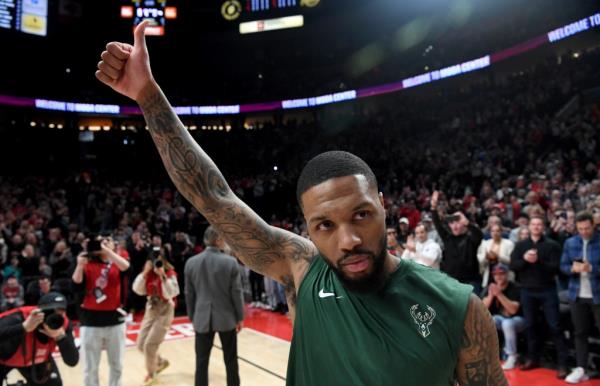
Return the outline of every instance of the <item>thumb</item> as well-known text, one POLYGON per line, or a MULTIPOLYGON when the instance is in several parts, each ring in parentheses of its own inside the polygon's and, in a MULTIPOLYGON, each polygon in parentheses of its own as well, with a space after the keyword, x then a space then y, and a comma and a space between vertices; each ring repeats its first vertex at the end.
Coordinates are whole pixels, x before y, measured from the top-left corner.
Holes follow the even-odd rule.
POLYGON ((145 50, 146 48, 145 33, 145 29, 148 23, 149 23, 146 19, 137 26, 134 32, 134 47, 137 48, 141 48, 145 50))

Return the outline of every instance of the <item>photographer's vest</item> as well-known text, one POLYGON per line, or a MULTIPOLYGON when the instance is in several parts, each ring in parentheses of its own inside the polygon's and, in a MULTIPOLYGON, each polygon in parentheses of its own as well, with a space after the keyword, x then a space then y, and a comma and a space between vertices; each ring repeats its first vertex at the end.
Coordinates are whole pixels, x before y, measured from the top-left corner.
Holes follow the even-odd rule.
MULTIPOLYGON (((4 360, 0 359, 0 365, 15 368, 32 366, 33 355, 33 350, 35 350, 35 364, 43 363, 48 361, 50 356, 54 351, 56 347, 56 343, 54 339, 50 338, 44 343, 37 338, 37 330, 25 333, 23 341, 13 355, 9 358, 4 360)), ((23 314, 23 321, 27 319, 33 310, 38 309, 38 306, 27 306, 8 311, 4 313, 0 314, 0 318, 19 312, 23 314)), ((67 329, 69 322, 68 318, 64 315, 64 320, 63 329, 67 329)))
POLYGON ((326 385, 381 386, 445 386, 456 385, 455 373, 468 303, 473 287, 462 284, 438 270, 423 266, 408 260, 402 260, 396 270, 389 276, 383 289, 376 293, 361 294, 347 290, 321 255, 314 258, 298 290, 295 320, 287 374, 287 385, 302 386, 326 385))
POLYGON ((91 261, 86 264, 84 269, 85 281, 85 295, 81 307, 87 310, 96 311, 113 311, 120 307, 122 303, 121 298, 121 273, 117 266, 111 262, 107 263, 103 263, 94 261, 91 261))

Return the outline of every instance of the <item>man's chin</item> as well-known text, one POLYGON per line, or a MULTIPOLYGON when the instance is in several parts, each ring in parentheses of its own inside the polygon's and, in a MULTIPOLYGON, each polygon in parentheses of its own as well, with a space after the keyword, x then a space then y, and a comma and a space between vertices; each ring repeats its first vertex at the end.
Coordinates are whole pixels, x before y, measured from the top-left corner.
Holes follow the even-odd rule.
POLYGON ((382 288, 385 282, 385 278, 381 273, 375 272, 372 263, 368 269, 357 273, 355 272, 347 272, 344 270, 335 270, 336 273, 342 284, 348 291, 360 293, 369 293, 376 292, 382 288))

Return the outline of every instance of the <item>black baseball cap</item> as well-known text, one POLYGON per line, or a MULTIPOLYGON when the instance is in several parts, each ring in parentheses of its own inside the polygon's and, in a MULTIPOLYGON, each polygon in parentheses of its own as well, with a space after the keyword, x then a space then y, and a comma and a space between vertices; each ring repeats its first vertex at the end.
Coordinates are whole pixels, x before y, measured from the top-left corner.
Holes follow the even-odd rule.
POLYGON ((38 302, 38 306, 42 311, 60 309, 67 309, 67 301, 65 296, 60 293, 56 292, 50 292, 47 294, 42 296, 38 302))

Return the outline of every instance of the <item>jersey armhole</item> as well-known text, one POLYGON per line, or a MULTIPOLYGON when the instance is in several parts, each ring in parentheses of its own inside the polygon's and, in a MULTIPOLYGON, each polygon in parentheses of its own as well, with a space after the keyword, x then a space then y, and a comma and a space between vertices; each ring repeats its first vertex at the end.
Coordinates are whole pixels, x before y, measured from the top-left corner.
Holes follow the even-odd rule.
POLYGON ((312 270, 317 269, 314 267, 318 264, 317 261, 322 259, 321 255, 319 254, 318 254, 314 256, 302 278, 300 285, 298 288, 297 293, 297 299, 301 298, 300 297, 301 292, 305 282, 306 282, 306 279, 312 271, 312 270))

